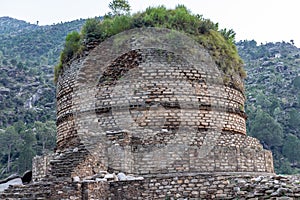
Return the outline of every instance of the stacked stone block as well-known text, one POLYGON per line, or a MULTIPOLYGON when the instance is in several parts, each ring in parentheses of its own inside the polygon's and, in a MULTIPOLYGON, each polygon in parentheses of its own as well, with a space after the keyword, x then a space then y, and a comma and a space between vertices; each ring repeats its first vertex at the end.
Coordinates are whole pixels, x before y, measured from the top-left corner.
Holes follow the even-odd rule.
POLYGON ((245 124, 246 116, 243 109, 245 98, 243 92, 233 86, 225 85, 219 79, 220 74, 213 74, 210 69, 202 68, 195 68, 182 57, 171 52, 154 49, 138 49, 132 50, 112 60, 108 66, 99 67, 94 66, 103 50, 101 45, 94 49, 86 59, 73 62, 65 71, 59 79, 58 84, 57 102, 58 106, 58 149, 63 152, 68 147, 75 148, 82 139, 86 142, 87 149, 98 156, 93 157, 99 162, 102 171, 110 168, 116 171, 139 174, 185 172, 266 172, 273 173, 272 154, 264 150, 256 139, 246 136, 246 129, 245 124), (101 70, 101 76, 97 78, 91 76, 101 70), (91 122, 97 130, 89 130, 91 122), (88 79, 96 81, 86 86, 88 79), (211 142, 211 148, 202 143, 211 142), (205 147, 207 152, 203 152, 205 147))

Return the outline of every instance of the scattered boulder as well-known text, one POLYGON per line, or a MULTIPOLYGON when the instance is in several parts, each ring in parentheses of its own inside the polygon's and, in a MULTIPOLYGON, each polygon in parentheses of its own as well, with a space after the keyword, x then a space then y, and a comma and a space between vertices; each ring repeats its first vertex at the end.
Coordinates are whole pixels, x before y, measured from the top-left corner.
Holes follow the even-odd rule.
POLYGON ((123 173, 121 172, 117 174, 118 179, 121 181, 125 181, 126 179, 126 175, 123 173))
MULTIPOLYGON (((112 182, 121 181, 138 180, 144 180, 144 178, 142 177, 137 177, 133 175, 126 175, 125 173, 121 172, 120 171, 117 175, 114 173, 110 173, 106 171, 100 171, 99 173, 92 176, 85 177, 84 180, 88 180, 105 181, 112 182)), ((73 182, 74 180, 75 176, 74 178, 73 176, 73 182)))
POLYGON ((81 179, 77 176, 76 176, 74 177, 73 178, 73 182, 79 182, 80 180, 81 179))
POLYGON ((115 178, 114 174, 107 174, 103 177, 109 181, 111 181, 115 179, 115 178))

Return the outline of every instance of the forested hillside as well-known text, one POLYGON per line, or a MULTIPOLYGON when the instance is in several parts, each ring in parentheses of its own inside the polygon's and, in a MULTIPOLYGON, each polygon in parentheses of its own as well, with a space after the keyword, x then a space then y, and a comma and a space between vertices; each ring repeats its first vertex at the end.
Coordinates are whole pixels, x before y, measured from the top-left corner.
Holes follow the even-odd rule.
POLYGON ((55 86, 53 80, 53 74, 54 66, 57 62, 67 34, 72 31, 79 31, 86 20, 77 20, 70 22, 57 24, 50 26, 40 26, 31 24, 18 20, 7 17, 1 17, 0 22, 0 105, 0 178, 12 173, 21 173, 31 168, 31 160, 34 155, 39 155, 47 151, 52 151, 55 145, 55 86))
MULTIPOLYGON (((0 178, 15 172, 20 173, 31 168, 31 158, 53 149, 55 145, 55 86, 53 80, 54 65, 58 64, 59 57, 67 34, 73 31, 79 31, 86 20, 76 20, 71 22, 56 24, 49 26, 39 26, 3 16, 0 20, 0 66, 1 70, 0 93, 0 178)), ((300 79, 299 75, 300 51, 291 43, 270 43, 258 46, 255 41, 244 41, 237 43, 240 55, 244 60, 248 76, 246 80, 246 92, 247 100, 246 111, 248 115, 248 134, 258 138, 266 148, 272 150, 274 156, 276 171, 280 173, 294 173, 298 172, 300 157, 298 152, 300 148, 299 132, 300 124, 300 79)))
POLYGON ((266 149, 272 150, 277 173, 299 173, 300 163, 300 112, 300 50, 293 45, 293 41, 287 42, 270 43, 258 45, 255 41, 245 41, 237 43, 239 52, 245 63, 245 68, 248 76, 245 83, 247 100, 246 107, 246 112, 248 116, 247 124, 248 134, 258 138, 266 149))
POLYGON ((42 65, 53 65, 56 63, 64 42, 66 36, 69 32, 74 31, 79 31, 86 20, 76 20, 71 22, 56 24, 49 26, 42 26, 32 25, 25 22, 10 18, 6 17, 2 17, 0 20, 0 52, 1 50, 0 58, 4 56, 5 57, 1 59, 4 65, 14 62, 11 64, 17 64, 20 62, 28 67, 34 67, 42 65))

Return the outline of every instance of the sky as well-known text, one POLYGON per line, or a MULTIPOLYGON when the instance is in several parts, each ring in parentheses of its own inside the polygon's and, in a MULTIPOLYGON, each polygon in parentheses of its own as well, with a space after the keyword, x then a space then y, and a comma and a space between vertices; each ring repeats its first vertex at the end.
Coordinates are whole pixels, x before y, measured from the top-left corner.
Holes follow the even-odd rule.
MULTIPOLYGON (((175 8, 176 5, 183 4, 194 14, 202 14, 204 18, 207 18, 219 23, 220 28, 226 28, 233 29, 236 33, 236 41, 243 40, 256 40, 259 44, 269 42, 277 42, 294 40, 296 46, 300 47, 300 15, 299 9, 300 7, 300 0, 128 0, 132 9, 131 13, 144 10, 150 6, 164 5, 168 8, 175 8)), ((39 25, 51 25, 57 23, 69 21, 82 18, 89 18, 97 16, 101 16, 110 11, 107 5, 113 0, 20 0, 0 0, 0 17, 7 16, 26 21, 35 24, 39 21, 39 25)))

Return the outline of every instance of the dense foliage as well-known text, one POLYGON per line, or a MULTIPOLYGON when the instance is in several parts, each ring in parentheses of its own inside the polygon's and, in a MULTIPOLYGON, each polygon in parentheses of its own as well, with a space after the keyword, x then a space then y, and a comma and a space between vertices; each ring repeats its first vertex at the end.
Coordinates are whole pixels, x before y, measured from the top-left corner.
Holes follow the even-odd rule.
MULTIPOLYGON (((147 8, 145 12, 138 13, 131 15, 119 15, 118 13, 115 15, 107 15, 104 20, 101 21, 96 19, 88 19, 80 34, 81 40, 76 40, 74 46, 82 45, 82 48, 79 47, 77 52, 72 52, 72 54, 68 54, 69 58, 66 60, 62 53, 60 60, 60 64, 56 68, 55 78, 56 80, 65 63, 78 55, 88 42, 99 42, 103 41, 107 38, 123 31, 134 28, 145 27, 157 27, 173 29, 184 32, 208 49, 209 52, 219 67, 224 73, 224 80, 228 80, 225 83, 227 84, 231 79, 236 74, 243 79, 247 76, 243 68, 243 63, 238 54, 234 42, 235 33, 231 30, 224 29, 220 30, 218 28, 218 24, 214 23, 207 19, 205 19, 200 15, 195 15, 190 13, 185 6, 179 5, 173 10, 167 9, 163 6, 152 8, 151 7, 147 8)), ((69 48, 68 41, 66 41, 64 51, 69 48)))
POLYGON ((247 124, 248 134, 259 139, 265 148, 271 150, 273 153, 275 168, 277 173, 299 173, 300 165, 300 159, 299 155, 300 145, 300 79, 300 70, 299 66, 300 62, 300 50, 291 43, 282 42, 257 45, 255 41, 244 41, 237 44, 241 56, 244 60, 246 65, 245 68, 249 77, 246 80, 246 93, 247 99, 246 112, 248 116, 247 124))
POLYGON ((11 18, 4 17, 0 19, 0 55, 2 54, 4 57, 3 63, 10 63, 10 59, 14 59, 18 62, 23 61, 25 66, 54 65, 57 63, 57 59, 63 46, 64 41, 67 34, 73 31, 79 31, 86 20, 83 19, 65 23, 54 24, 51 26, 39 26, 30 24, 23 21, 16 20, 11 18))
POLYGON ((28 125, 23 123, 22 121, 19 121, 9 126, 4 130, 0 129, 0 178, 11 174, 12 173, 17 173, 21 174, 27 170, 31 169, 32 162, 32 158, 36 155, 40 155, 47 152, 52 150, 55 145, 55 140, 56 126, 54 121, 48 121, 44 123, 37 121, 33 124, 28 125))
POLYGON ((68 23, 50 26, 42 27, 7 17, 2 17, 0 21, 0 103, 0 179, 13 173, 21 173, 31 168, 31 158, 36 155, 40 155, 44 152, 48 151, 52 151, 55 145, 55 135, 56 131, 55 120, 55 87, 53 83, 53 67, 46 64, 57 62, 64 38, 70 30, 77 30, 79 20, 68 23), (43 52, 54 52, 47 57, 43 56, 43 52), (43 32, 46 30, 50 31, 47 33, 43 32))

